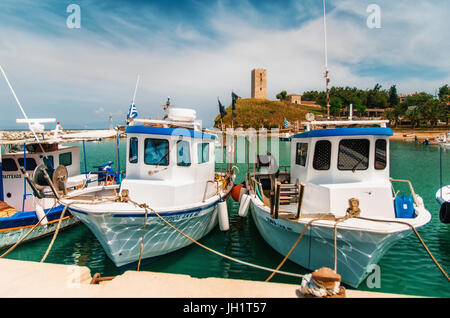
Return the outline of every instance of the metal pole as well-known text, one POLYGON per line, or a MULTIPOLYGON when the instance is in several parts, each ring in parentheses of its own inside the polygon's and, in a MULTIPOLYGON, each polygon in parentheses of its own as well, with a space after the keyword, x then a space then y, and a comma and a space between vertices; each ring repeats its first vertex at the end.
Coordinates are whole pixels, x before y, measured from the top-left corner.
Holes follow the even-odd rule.
MULTIPOLYGON (((27 193, 26 195, 26 178, 24 178, 24 188, 23 201, 22 212, 24 212, 25 202, 27 193)), ((27 170, 26 165, 26 143, 24 143, 24 165, 23 163, 24 171, 26 171, 27 170)))
POLYGON ((87 179, 87 166, 86 153, 85 144, 85 140, 83 140, 83 147, 84 163, 84 173, 87 179))
POLYGON ((323 13, 324 33, 324 38, 325 58, 325 65, 326 71, 325 69, 326 89, 327 109, 327 118, 330 119, 330 108, 329 99, 330 101, 329 94, 329 90, 328 86, 329 80, 328 72, 329 74, 328 67, 327 48, 327 43, 326 24, 326 9, 325 0, 323 0, 323 13))
POLYGON ((120 145, 119 131, 117 130, 117 160, 119 176, 119 183, 121 183, 121 177, 120 160, 119 144, 120 145))
POLYGON ((442 183, 442 145, 439 146, 440 150, 440 197, 443 198, 442 191, 443 186, 442 183))
MULTIPOLYGON (((0 144, 0 201, 4 201, 4 197, 3 182, 2 165, 2 147, 0 144)), ((0 135, 0 139, 1 141, 1 137, 0 135)))

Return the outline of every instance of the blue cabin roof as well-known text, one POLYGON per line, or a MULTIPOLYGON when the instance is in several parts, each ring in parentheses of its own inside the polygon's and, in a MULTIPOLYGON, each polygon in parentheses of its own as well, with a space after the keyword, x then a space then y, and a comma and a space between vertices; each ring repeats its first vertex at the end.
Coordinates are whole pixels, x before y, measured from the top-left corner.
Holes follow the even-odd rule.
POLYGON ((351 128, 342 128, 324 129, 312 130, 294 135, 292 138, 307 138, 320 137, 343 136, 353 136, 368 135, 391 136, 393 135, 392 129, 383 127, 353 127, 351 128))
POLYGON ((186 128, 168 128, 164 127, 144 126, 128 126, 125 131, 125 133, 146 134, 158 135, 173 136, 184 136, 194 138, 209 139, 213 139, 217 138, 214 135, 208 134, 198 131, 186 128))

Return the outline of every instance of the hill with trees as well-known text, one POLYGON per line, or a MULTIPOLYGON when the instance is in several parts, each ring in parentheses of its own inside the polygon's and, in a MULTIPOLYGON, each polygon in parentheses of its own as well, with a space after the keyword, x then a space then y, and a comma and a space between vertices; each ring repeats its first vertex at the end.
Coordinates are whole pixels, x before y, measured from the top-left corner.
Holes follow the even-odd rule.
MULTIPOLYGON (((233 124, 234 127, 238 127, 249 128, 249 127, 258 128, 262 127, 269 128, 273 128, 284 127, 284 121, 285 117, 292 125, 296 121, 305 121, 305 115, 309 112, 316 114, 320 114, 324 111, 321 108, 311 107, 279 101, 273 101, 261 99, 245 98, 239 98, 236 102, 235 118, 232 115, 232 105, 226 108, 226 114, 223 118, 222 121, 225 126, 229 127, 233 124)), ((220 114, 215 119, 215 126, 220 128, 221 122, 221 118, 220 114)))

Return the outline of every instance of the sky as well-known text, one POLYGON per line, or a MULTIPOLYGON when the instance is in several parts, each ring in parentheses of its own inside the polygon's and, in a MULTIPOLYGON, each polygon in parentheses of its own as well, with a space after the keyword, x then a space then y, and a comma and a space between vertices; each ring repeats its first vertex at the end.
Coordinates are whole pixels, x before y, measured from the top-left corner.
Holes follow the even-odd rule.
MULTIPOLYGON (((253 68, 266 68, 268 98, 274 100, 276 94, 285 89, 290 94, 300 94, 309 90, 324 90, 325 51, 323 9, 322 0, 273 1, 269 0, 204 0, 169 1, 119 0, 112 1, 86 0, 0 0, 0 61, 29 119, 55 117, 65 129, 108 128, 110 115, 115 125, 124 125, 138 75, 140 79, 135 101, 140 118, 162 118, 164 103, 169 95, 173 106, 194 108, 204 127, 211 127, 219 111, 217 99, 227 106, 231 103, 231 91, 244 98, 250 97, 250 75, 253 68), (73 28, 73 10, 67 10, 72 3, 80 7, 79 28, 73 28)), ((327 61, 332 85, 357 87, 363 89, 373 88, 378 82, 386 89, 395 84, 399 93, 427 92, 434 95, 439 87, 450 82, 450 35, 450 5, 448 0, 421 1, 417 0, 326 0, 327 44, 327 61)), ((4 79, 0 77, 0 130, 26 128, 14 121, 22 115, 4 79)))

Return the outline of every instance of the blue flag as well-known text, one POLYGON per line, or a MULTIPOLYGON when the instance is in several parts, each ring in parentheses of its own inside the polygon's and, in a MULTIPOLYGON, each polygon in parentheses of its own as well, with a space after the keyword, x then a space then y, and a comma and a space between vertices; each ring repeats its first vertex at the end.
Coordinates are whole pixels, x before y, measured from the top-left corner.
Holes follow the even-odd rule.
POLYGON ((138 115, 137 109, 134 103, 132 104, 131 104, 127 115, 127 119, 133 119, 137 117, 138 115))
POLYGON ((284 128, 288 128, 290 126, 290 122, 285 119, 287 118, 284 118, 284 128))

